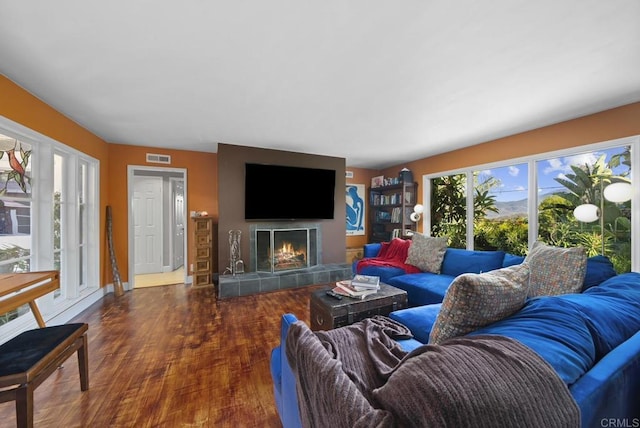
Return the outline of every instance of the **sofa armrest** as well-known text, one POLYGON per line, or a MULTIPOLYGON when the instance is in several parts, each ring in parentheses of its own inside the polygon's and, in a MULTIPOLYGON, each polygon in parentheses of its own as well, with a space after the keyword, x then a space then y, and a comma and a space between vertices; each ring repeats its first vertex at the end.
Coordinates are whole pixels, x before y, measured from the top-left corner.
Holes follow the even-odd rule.
POLYGON ((376 257, 379 253, 382 246, 382 244, 380 243, 368 243, 370 244, 365 244, 363 247, 363 258, 369 258, 376 257))
POLYGON ((296 381, 287 359, 285 348, 287 334, 290 326, 299 319, 291 313, 282 315, 281 321, 280 340, 280 345, 272 351, 271 357, 277 361, 271 361, 272 371, 272 379, 274 383, 274 390, 277 407, 283 427, 287 428, 292 427, 301 427, 300 417, 298 407, 296 391, 296 381))
MULTIPOLYGON (((380 243, 373 243, 369 244, 365 244, 363 247, 363 254, 362 258, 372 258, 377 257, 380 251, 382 244, 380 243)), ((352 274, 354 275, 358 273, 357 268, 358 264, 362 259, 357 259, 352 262, 352 274)))
POLYGON ((640 409, 638 405, 640 401, 640 332, 637 333, 607 354, 569 388, 574 398, 580 407, 583 427, 601 426, 612 419, 629 423, 640 420, 640 409))

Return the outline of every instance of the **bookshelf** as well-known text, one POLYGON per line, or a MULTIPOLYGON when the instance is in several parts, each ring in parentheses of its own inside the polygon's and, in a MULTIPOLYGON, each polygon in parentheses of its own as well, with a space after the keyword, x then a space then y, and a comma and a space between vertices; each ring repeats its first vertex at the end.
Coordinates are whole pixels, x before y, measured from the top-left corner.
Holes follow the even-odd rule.
POLYGON ((409 219, 417 200, 417 193, 418 183, 410 183, 398 182, 391 184, 369 188, 369 209, 370 215, 369 242, 381 242, 390 241, 393 237, 403 238, 407 238, 409 234, 415 230, 416 224, 409 219))

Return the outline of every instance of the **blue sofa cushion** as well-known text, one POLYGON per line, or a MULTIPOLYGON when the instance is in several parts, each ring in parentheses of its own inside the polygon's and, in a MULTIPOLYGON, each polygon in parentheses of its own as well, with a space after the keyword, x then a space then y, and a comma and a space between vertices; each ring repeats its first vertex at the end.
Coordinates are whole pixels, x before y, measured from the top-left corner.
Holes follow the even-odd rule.
POLYGON ((596 359, 596 351, 591 333, 579 310, 572 304, 556 296, 542 296, 530 299, 520 311, 507 318, 473 332, 469 335, 493 334, 506 336, 517 340, 532 349, 550 364, 567 385, 571 385, 592 367, 596 359))
POLYGON ((380 277, 380 281, 387 284, 391 284, 391 279, 398 276, 403 275, 403 277, 406 273, 404 269, 398 267, 384 266, 367 266, 363 267, 359 267, 354 273, 360 274, 380 277))
POLYGON ((444 259, 442 263, 441 272, 443 274, 455 277, 464 273, 479 273, 491 271, 503 267, 503 263, 505 251, 474 251, 462 249, 448 248, 445 253, 444 259))
POLYGON ((423 346, 423 343, 419 341, 414 338, 409 338, 411 339, 398 339, 396 340, 398 344, 403 351, 410 352, 419 347, 423 346))
POLYGON ((389 317, 394 320, 399 322, 409 328, 415 339, 425 344, 429 342, 429 335, 437 317, 441 307, 441 303, 437 303, 411 308, 398 310, 390 313, 389 317))
POLYGON ((592 287, 600 284, 606 280, 617 275, 612 263, 608 257, 601 255, 593 256, 587 259, 586 273, 582 287, 582 292, 592 287))
POLYGON ((591 288, 580 294, 563 295, 562 299, 573 304, 580 312, 592 334, 596 350, 596 358, 601 358, 640 330, 640 273, 625 273, 604 281, 600 286, 591 288))
POLYGON ((407 274, 396 276, 385 281, 388 284, 406 291, 408 300, 411 306, 417 306, 437 303, 441 303, 450 285, 455 278, 451 276, 424 272, 426 273, 407 274))
POLYGON ((526 256, 521 256, 508 253, 505 253, 505 254, 503 262, 502 267, 507 267, 515 265, 520 264, 524 261, 525 257, 526 256))

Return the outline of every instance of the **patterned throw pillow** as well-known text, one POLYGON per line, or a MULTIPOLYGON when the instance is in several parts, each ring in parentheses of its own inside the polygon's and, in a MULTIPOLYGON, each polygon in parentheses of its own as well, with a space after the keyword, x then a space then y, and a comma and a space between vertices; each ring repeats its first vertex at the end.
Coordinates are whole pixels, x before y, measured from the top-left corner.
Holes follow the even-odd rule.
POLYGON ((556 295, 580 292, 585 277, 587 261, 586 249, 579 247, 564 248, 551 246, 537 240, 524 260, 529 263, 531 271, 529 289, 529 297, 549 295, 556 295))
POLYGON ((448 238, 444 237, 429 237, 417 232, 413 234, 405 263, 415 266, 424 272, 440 273, 442 262, 446 251, 448 238))
POLYGON ((527 262, 521 264, 480 274, 467 273, 458 276, 450 286, 443 300, 441 308, 430 334, 429 343, 441 343, 445 340, 454 337, 461 336, 511 315, 521 309, 526 301, 530 270, 527 262))

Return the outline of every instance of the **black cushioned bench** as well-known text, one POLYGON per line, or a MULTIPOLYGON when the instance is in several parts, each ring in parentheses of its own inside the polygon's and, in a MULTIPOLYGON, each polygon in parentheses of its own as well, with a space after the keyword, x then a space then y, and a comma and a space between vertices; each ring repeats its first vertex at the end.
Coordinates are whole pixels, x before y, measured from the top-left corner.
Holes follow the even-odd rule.
POLYGON ((33 329, 22 333, 0 346, 0 403, 15 400, 17 427, 33 427, 34 390, 70 356, 77 351, 81 389, 85 391, 89 389, 87 335, 88 326, 85 322, 33 329))

